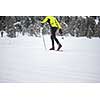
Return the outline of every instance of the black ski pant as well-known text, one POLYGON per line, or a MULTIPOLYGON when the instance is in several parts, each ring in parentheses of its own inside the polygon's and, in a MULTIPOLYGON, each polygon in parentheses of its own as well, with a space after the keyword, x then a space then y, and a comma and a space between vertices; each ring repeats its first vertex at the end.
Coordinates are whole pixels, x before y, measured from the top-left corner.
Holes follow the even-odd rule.
POLYGON ((51 35, 52 47, 52 48, 56 47, 54 46, 54 42, 55 40, 57 44, 60 45, 60 43, 56 37, 56 33, 57 29, 56 27, 51 27, 51 35))

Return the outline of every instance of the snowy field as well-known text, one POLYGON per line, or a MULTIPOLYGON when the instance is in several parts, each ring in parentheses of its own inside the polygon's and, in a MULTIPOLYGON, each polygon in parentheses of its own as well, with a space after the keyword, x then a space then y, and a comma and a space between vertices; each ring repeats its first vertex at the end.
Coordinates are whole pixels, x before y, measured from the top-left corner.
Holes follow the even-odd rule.
MULTIPOLYGON (((45 50, 43 46, 43 42, 42 38, 38 37, 37 38, 35 37, 21 36, 12 39, 5 36, 6 37, 2 38, 0 36, 0 81, 1 83, 5 82, 9 83, 16 82, 87 82, 100 82, 100 39, 98 38, 89 39, 84 37, 80 38, 70 37, 66 37, 63 39, 61 39, 60 35, 58 38, 61 42, 63 46, 62 49, 64 51, 53 51, 45 50)), ((45 39, 47 48, 48 50, 51 46, 50 36, 45 36, 45 39)))

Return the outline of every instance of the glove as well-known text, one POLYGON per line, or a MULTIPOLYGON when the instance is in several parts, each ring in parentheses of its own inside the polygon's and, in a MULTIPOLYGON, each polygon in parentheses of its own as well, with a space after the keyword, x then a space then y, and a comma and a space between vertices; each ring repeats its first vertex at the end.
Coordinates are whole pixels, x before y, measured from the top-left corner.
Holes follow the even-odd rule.
POLYGON ((62 32, 63 33, 61 29, 60 28, 59 32, 62 36, 62 32))

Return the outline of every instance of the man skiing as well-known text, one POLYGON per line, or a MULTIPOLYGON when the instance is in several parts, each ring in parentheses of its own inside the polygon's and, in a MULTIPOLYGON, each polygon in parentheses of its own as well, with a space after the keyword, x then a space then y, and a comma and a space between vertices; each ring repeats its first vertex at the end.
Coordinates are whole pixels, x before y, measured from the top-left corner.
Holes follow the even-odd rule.
POLYGON ((46 17, 45 17, 43 21, 41 23, 42 25, 47 22, 49 23, 51 30, 51 38, 52 44, 52 48, 48 49, 51 50, 55 50, 54 41, 55 40, 58 45, 58 47, 57 51, 59 51, 62 46, 61 44, 56 37, 56 32, 58 28, 61 35, 62 33, 61 26, 60 25, 56 18, 52 16, 48 16, 46 17))

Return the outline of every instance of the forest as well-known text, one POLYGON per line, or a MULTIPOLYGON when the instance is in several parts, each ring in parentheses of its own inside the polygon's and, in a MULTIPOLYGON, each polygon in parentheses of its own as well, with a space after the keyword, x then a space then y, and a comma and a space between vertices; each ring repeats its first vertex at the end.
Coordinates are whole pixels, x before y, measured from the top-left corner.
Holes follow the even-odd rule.
MULTIPOLYGON (((100 37, 100 16, 55 16, 60 23, 62 28, 62 31, 64 36, 68 36, 70 35, 76 37, 86 37, 91 39, 93 37, 100 37)), ((27 33, 28 36, 36 36, 36 37, 40 36, 40 28, 42 27, 41 25, 41 21, 46 17, 44 16, 0 16, 0 29, 1 35, 3 38, 3 34, 4 30, 6 32, 8 37, 15 38, 17 37, 17 33, 19 33, 23 35, 23 36, 27 33)), ((45 24, 43 28, 43 34, 49 34, 50 32, 50 28, 48 24, 45 24)))

